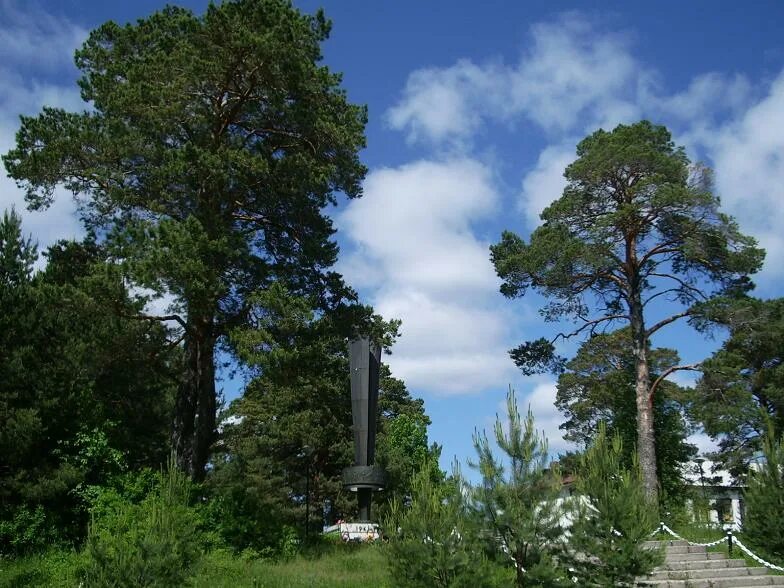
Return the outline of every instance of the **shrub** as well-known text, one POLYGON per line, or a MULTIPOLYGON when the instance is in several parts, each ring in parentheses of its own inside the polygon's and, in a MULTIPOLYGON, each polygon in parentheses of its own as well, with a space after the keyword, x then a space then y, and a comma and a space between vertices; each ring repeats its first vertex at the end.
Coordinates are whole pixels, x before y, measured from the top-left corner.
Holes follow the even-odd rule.
POLYGON ((610 440, 605 425, 601 423, 594 443, 582 457, 577 484, 579 511, 571 530, 571 548, 586 557, 575 570, 581 586, 633 586, 637 577, 648 575, 663 559, 662 552, 644 548, 642 544, 657 527, 658 519, 656 506, 646 498, 636 454, 632 454, 632 467, 628 469, 622 465, 625 458, 622 441, 618 433, 610 440))
POLYGON ((406 506, 398 499, 392 500, 387 517, 383 524, 384 534, 389 540, 386 553, 391 574, 397 585, 415 588, 488 586, 491 571, 476 539, 475 515, 466 504, 460 489, 459 475, 445 483, 433 479, 432 468, 428 463, 424 463, 421 470, 412 478, 411 496, 406 506))
POLYGON ((163 476, 155 489, 138 505, 129 500, 119 501, 113 509, 96 509, 89 531, 87 548, 88 562, 84 576, 85 586, 118 587, 157 587, 182 585, 194 574, 202 553, 202 543, 198 528, 200 522, 196 510, 189 506, 190 482, 170 463, 168 472, 163 476))
POLYGON ((784 561, 784 436, 777 439, 771 426, 763 439, 764 464, 760 470, 750 472, 745 498, 746 504, 746 516, 744 522, 744 535, 754 547, 762 553, 779 561, 784 561))
POLYGON ((500 558, 514 566, 515 585, 521 587, 573 587, 569 566, 571 556, 568 550, 564 526, 568 504, 559 499, 561 480, 559 472, 548 465, 549 457, 547 441, 535 429, 533 416, 530 410, 524 420, 518 412, 514 392, 510 390, 507 398, 508 420, 505 424, 497 418, 494 430, 496 443, 503 455, 499 458, 494 455, 486 434, 475 434, 474 442, 478 457, 476 466, 483 480, 473 491, 473 496, 481 512, 483 522, 487 529, 488 545, 500 558))
POLYGON ((43 551, 47 548, 61 542, 61 537, 52 519, 41 504, 34 507, 22 506, 10 509, 0 517, 0 554, 24 554, 43 551))

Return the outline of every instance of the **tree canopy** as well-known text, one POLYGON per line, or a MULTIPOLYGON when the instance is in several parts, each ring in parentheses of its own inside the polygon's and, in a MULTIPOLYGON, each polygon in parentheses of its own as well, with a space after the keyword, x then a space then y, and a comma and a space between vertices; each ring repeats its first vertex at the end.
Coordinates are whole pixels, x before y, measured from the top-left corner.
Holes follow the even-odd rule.
POLYGON ((696 386, 691 407, 694 417, 702 423, 706 433, 719 442, 718 461, 736 475, 742 475, 747 468, 749 461, 762 450, 761 441, 770 422, 778 432, 784 429, 784 298, 769 300, 748 299, 726 308, 716 320, 728 328, 730 336, 713 355, 702 363, 703 374, 696 386))
MULTIPOLYGON (((599 426, 606 426, 608 436, 618 435, 622 443, 621 466, 631 469, 634 462, 633 455, 637 436, 635 394, 635 365, 629 342, 629 332, 626 328, 611 333, 595 335, 583 343, 575 356, 565 364, 565 370, 558 378, 556 400, 556 406, 567 420, 560 425, 565 439, 576 443, 586 450, 594 442, 599 426)), ((682 467, 696 452, 696 448, 685 440, 692 426, 683 416, 690 397, 689 392, 672 382, 663 381, 653 401, 657 466, 660 488, 666 497, 677 500, 683 489, 682 467)), ((670 349, 654 348, 648 350, 651 384, 662 373, 679 362, 677 351, 670 349)))
MULTIPOLYGON (((719 198, 712 190, 710 169, 690 164, 683 148, 675 146, 667 128, 643 121, 629 125, 620 125, 612 131, 598 130, 577 144, 577 159, 564 170, 567 184, 562 196, 541 213, 542 224, 531 234, 528 243, 512 232, 504 232, 499 243, 491 247, 491 257, 502 283, 501 292, 510 299, 523 296, 531 288, 548 299, 541 311, 546 321, 573 320, 577 325, 550 340, 542 339, 525 343, 510 352, 516 364, 526 373, 562 368, 564 361, 555 354, 554 343, 561 338, 596 333, 614 325, 629 325, 630 343, 635 360, 635 391, 638 433, 637 448, 648 497, 657 495, 656 456, 652 405, 659 380, 650 383, 648 352, 650 338, 666 326, 693 315, 712 296, 741 294, 752 286, 748 276, 760 268, 764 254, 752 238, 742 234, 732 218, 719 211, 719 198)), ((674 366, 661 374, 662 379, 678 367, 674 366)))
POLYGON ((330 24, 320 10, 313 16, 302 14, 284 0, 237 0, 209 5, 201 16, 171 5, 134 24, 107 23, 92 31, 75 58, 82 75, 79 85, 86 109, 76 113, 46 106, 38 116, 22 118, 14 148, 2 158, 9 173, 24 188, 30 208, 46 208, 52 201, 55 187, 61 184, 76 195, 84 221, 104 242, 131 282, 174 299, 169 312, 149 320, 176 320, 184 338, 185 367, 176 398, 173 443, 183 468, 196 478, 201 478, 215 431, 215 353, 229 331, 248 318, 250 294, 280 279, 292 290, 311 296, 324 306, 353 295, 328 268, 335 262, 338 247, 331 239, 334 229, 323 208, 337 202, 338 191, 351 198, 359 196, 365 169, 357 157, 364 144, 365 108, 348 103, 338 76, 321 64, 320 44, 329 36, 330 24))
POLYGON ((0 449, 0 553, 17 552, 82 538, 87 524, 91 489, 130 469, 159 466, 166 460, 175 377, 180 365, 180 351, 167 345, 167 330, 159 323, 131 319, 141 305, 128 297, 116 267, 106 261, 105 251, 94 243, 59 242, 43 254, 49 260, 45 270, 33 276, 30 271, 34 248, 22 237, 18 218, 11 212, 0 223, 5 246, 0 249, 0 267, 26 268, 0 287, 0 449))

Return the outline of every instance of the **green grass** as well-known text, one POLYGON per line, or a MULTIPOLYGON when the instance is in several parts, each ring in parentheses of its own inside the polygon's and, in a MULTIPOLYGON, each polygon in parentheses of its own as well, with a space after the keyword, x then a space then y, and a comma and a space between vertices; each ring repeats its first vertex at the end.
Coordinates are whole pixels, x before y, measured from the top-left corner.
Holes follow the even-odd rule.
POLYGON ((299 556, 284 562, 271 562, 260 560, 244 561, 225 552, 215 552, 208 555, 194 584, 198 588, 242 588, 246 587, 261 588, 303 588, 307 587, 344 588, 357 588, 371 586, 382 588, 392 586, 381 546, 367 546, 335 545, 312 554, 299 556))
MULTIPOLYGON (((207 554, 201 563, 198 575, 193 579, 191 586, 197 588, 302 588, 309 587, 340 588, 357 588, 369 586, 384 588, 392 586, 383 551, 383 545, 346 545, 340 544, 320 548, 286 561, 277 562, 255 559, 243 559, 228 551, 217 551, 207 554)), ((79 585, 79 570, 83 563, 83 554, 71 551, 52 551, 45 554, 16 559, 0 559, 0 588, 42 587, 71 588, 79 585)))
POLYGON ((0 557, 0 588, 44 587, 59 588, 72 588, 79 585, 79 571, 83 563, 83 556, 75 551, 53 550, 46 553, 17 559, 12 559, 0 557))

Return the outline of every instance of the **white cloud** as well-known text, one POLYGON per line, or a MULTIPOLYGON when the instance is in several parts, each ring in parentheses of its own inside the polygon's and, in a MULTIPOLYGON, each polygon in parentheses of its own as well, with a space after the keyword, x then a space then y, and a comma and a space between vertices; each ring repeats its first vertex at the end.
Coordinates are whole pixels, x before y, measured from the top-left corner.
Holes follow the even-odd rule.
POLYGON ((387 120, 393 128, 407 131, 409 142, 470 144, 482 124, 492 121, 511 121, 522 116, 549 133, 591 128, 603 124, 615 124, 636 118, 640 112, 633 102, 623 98, 633 92, 640 74, 639 66, 630 54, 624 36, 609 34, 598 35, 594 26, 577 13, 569 13, 554 21, 534 25, 530 31, 530 49, 523 53, 515 66, 493 61, 480 66, 464 58, 447 68, 425 68, 411 73, 400 101, 387 112, 387 120))
MULTIPOLYGON (((56 18, 38 9, 5 0, 0 2, 0 8, 5 18, 0 26, 0 97, 0 153, 5 153, 15 145, 15 133, 19 126, 19 114, 34 115, 45 105, 79 111, 84 107, 74 80, 64 80, 62 85, 51 81, 51 76, 70 70, 75 72, 72 62, 73 50, 85 39, 86 31, 66 20, 56 18)), ((46 212, 27 212, 23 192, 3 173, 0 179, 0 210, 15 207, 23 218, 23 230, 33 235, 42 249, 59 239, 77 238, 83 234, 71 195, 58 189, 54 203, 46 212)))
POLYGON ((490 169, 475 160, 460 159, 444 162, 420 161, 397 168, 382 168, 372 172, 365 182, 363 198, 352 202, 338 220, 339 227, 346 230, 359 249, 345 259, 343 269, 357 285, 379 285, 379 278, 383 276, 383 282, 430 293, 443 291, 450 297, 466 298, 497 289, 497 280, 489 261, 488 244, 477 240, 472 233, 472 223, 489 217, 497 211, 498 196, 493 186, 490 169), (373 267, 372 283, 361 271, 373 267))
POLYGON ((503 71, 490 67, 480 67, 468 60, 460 60, 453 66, 444 69, 428 68, 415 71, 408 78, 403 99, 385 114, 387 122, 393 129, 409 131, 407 137, 409 142, 427 141, 433 143, 452 142, 458 146, 478 131, 482 121, 482 113, 478 106, 482 101, 495 95, 495 86, 503 71))
POLYGON ((555 455, 570 450, 574 450, 575 446, 563 438, 563 432, 558 428, 564 419, 555 406, 557 389, 555 381, 550 379, 541 379, 528 395, 522 397, 518 407, 523 416, 529 405, 534 416, 536 429, 542 432, 548 441, 550 454, 555 455))
POLYGON ((649 101, 648 107, 653 109, 668 117, 673 117, 683 121, 699 122, 712 118, 719 114, 737 113, 747 106, 752 92, 751 84, 745 76, 738 74, 731 76, 725 75, 718 72, 709 72, 695 77, 690 83, 686 90, 671 95, 661 94, 644 96, 642 101, 649 101))
POLYGON ((540 214, 544 209, 561 196, 566 183, 564 176, 564 170, 576 157, 573 143, 564 143, 564 144, 548 146, 540 153, 535 167, 523 177, 519 206, 526 216, 529 226, 534 227, 540 223, 540 214))
POLYGON ((0 62, 7 66, 24 68, 26 72, 39 71, 56 72, 64 68, 73 67, 73 52, 87 38, 87 31, 74 23, 46 12, 34 3, 9 0, 0 0, 0 10, 3 15, 3 22, 0 26, 0 62))
POLYGON ((698 449, 698 455, 703 456, 707 454, 718 450, 718 444, 711 439, 708 435, 702 432, 701 432, 690 435, 687 439, 687 442, 695 445, 698 449))
POLYGON ((586 18, 577 13, 569 13, 553 22, 539 23, 532 28, 533 48, 521 60, 516 70, 511 75, 511 110, 522 113, 546 130, 566 132, 577 127, 584 128, 586 124, 613 119, 625 119, 633 115, 634 108, 619 97, 627 93, 639 67, 629 53, 626 39, 622 36, 608 33, 600 34, 586 18))
POLYGON ((507 355, 510 326, 515 322, 496 304, 498 281, 489 260, 488 244, 475 236, 475 225, 497 213, 498 197, 490 170, 484 165, 471 159, 454 159, 442 162, 420 161, 397 168, 383 168, 370 173, 365 183, 363 199, 352 202, 337 220, 340 230, 349 236, 356 246, 354 251, 342 260, 339 268, 351 283, 369 289, 374 307, 385 316, 403 319, 402 337, 388 360, 395 374, 404 379, 410 387, 435 393, 469 393, 506 385, 515 370, 507 355))
POLYGON ((784 224, 784 71, 771 84, 767 95, 703 140, 716 170, 716 187, 726 210, 738 219, 741 230, 755 236, 767 252, 765 267, 759 281, 764 285, 784 276, 784 235, 780 229, 784 224))

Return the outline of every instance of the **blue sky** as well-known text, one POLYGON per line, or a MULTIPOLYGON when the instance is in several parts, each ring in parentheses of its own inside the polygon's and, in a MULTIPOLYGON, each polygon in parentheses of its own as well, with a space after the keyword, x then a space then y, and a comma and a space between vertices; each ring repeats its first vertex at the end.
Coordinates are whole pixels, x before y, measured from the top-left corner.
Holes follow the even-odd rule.
MULTIPOLYGON (((555 385, 551 377, 522 378, 505 352, 519 341, 555 332, 538 319, 538 298, 510 301, 498 294, 498 281, 489 262, 488 247, 508 228, 526 237, 537 224, 538 212, 561 193, 563 168, 572 160, 576 142, 595 129, 647 118, 667 125, 693 158, 715 167, 717 189, 727 210, 769 250, 766 266, 757 279, 759 296, 779 297, 783 281, 784 171, 784 46, 780 31, 784 8, 781 2, 515 2, 302 0, 294 4, 309 12, 322 5, 334 22, 333 35, 324 47, 326 63, 342 73, 350 100, 369 105, 368 147, 363 156, 370 169, 363 198, 329 211, 337 223, 342 253, 339 268, 364 297, 386 316, 403 319, 402 337, 387 360, 415 395, 423 397, 433 422, 429 436, 444 446, 444 463, 471 456, 471 430, 488 427, 502 407, 507 386, 516 387, 522 407, 529 403, 555 451, 566 448, 557 429, 560 418, 553 405, 555 385)), ((145 16, 162 5, 158 1, 112 2, 85 0, 40 1, 0 0, 0 151, 11 147, 19 113, 35 113, 45 104, 81 109, 71 55, 90 29, 110 18, 122 22, 145 16)), ((43 247, 59 238, 81 235, 69 195, 63 193, 48 213, 25 213, 25 225, 43 247)), ((687 362, 702 360, 718 344, 679 325, 663 331, 655 343, 676 347, 687 362)), ((24 208, 21 194, 10 180, 0 178, 0 207, 24 208)), ((200 12, 206 1, 182 2, 200 12)), ((573 354, 574 344, 561 350, 573 354)))

